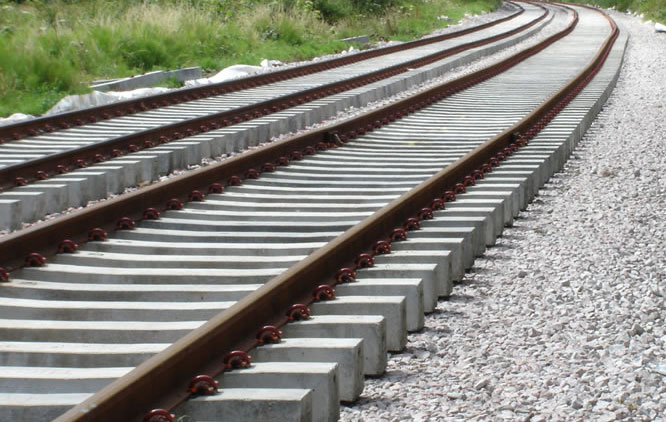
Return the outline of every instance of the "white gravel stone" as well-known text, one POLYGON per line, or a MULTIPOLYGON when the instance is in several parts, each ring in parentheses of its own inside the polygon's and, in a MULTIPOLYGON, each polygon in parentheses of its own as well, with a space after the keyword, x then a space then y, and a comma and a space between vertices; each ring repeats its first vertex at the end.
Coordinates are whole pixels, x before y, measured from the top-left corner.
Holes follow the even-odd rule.
POLYGON ((386 377, 368 380, 359 403, 342 409, 341 421, 414 421, 426 412, 428 421, 615 421, 666 421, 666 175, 666 122, 662 100, 666 95, 666 56, 655 52, 666 51, 666 39, 634 17, 612 14, 632 34, 625 64, 615 92, 562 173, 553 177, 537 198, 472 269, 448 301, 440 302, 435 312, 427 317, 424 331, 410 335, 407 350, 389 360, 386 377), (418 350, 431 352, 427 360, 416 358, 418 350))

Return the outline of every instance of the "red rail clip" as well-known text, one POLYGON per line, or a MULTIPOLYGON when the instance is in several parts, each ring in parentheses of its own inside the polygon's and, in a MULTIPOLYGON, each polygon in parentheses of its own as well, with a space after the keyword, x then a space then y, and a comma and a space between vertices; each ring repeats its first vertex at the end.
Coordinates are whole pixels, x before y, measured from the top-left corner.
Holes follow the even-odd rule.
POLYGON ((433 218, 433 210, 430 208, 425 207, 420 210, 418 214, 418 218, 421 220, 428 220, 433 218))
POLYGON ((353 282, 356 281, 356 273, 350 268, 342 268, 336 272, 335 278, 338 284, 347 283, 353 282))
POLYGON ((172 198, 167 201, 167 208, 171 210, 180 210, 183 208, 183 204, 179 199, 175 198, 172 198))
POLYGON ((403 241, 407 239, 407 235, 406 231, 402 228, 397 228, 392 231, 390 238, 392 242, 397 241, 403 241))
POLYGON ((239 176, 231 176, 228 180, 227 182, 227 186, 237 186, 241 185, 242 181, 239 176))
POLYGON ((46 258, 45 258, 41 255, 37 253, 31 253, 26 257, 25 262, 25 266, 28 267, 39 267, 43 266, 46 262, 46 258))
POLYGON ((198 395, 213 395, 217 393, 218 389, 219 383, 211 377, 207 375, 198 375, 191 380, 187 389, 187 391, 193 394, 198 395))
POLYGON ((118 230, 126 230, 134 228, 136 224, 131 218, 127 217, 121 217, 117 223, 116 228, 118 230))
POLYGON ((365 253, 358 255, 358 256, 355 261, 356 268, 365 268, 374 266, 374 259, 370 254, 365 253))
POLYGON ((193 190, 189 195, 189 200, 192 201, 203 201, 204 199, 204 195, 198 190, 193 190))
POLYGON ((250 169, 246 171, 245 175, 245 179, 258 179, 260 174, 256 169, 250 169))
POLYGON ((73 253, 77 251, 78 245, 74 242, 72 240, 66 239, 62 241, 61 241, 58 247, 58 252, 61 253, 73 253))
POLYGON ((229 370, 231 369, 248 368, 251 362, 251 358, 246 352, 237 350, 228 353, 224 358, 224 362, 225 368, 229 370))
POLYGON ((160 218, 160 212, 154 208, 148 208, 144 211, 143 216, 144 219, 148 219, 155 220, 160 218))
POLYGON ((220 194, 221 193, 224 191, 224 186, 219 183, 214 183, 209 186, 208 191, 209 194, 214 193, 220 194))
POLYGON ((408 218, 405 222, 403 226, 405 230, 409 231, 412 230, 416 230, 420 229, 420 223, 418 219, 416 218, 408 218))
POLYGON ((163 409, 153 409, 144 416, 143 422, 175 422, 175 415, 170 413, 163 409))
POLYGON ((335 298, 335 290, 331 286, 323 284, 325 285, 321 285, 314 289, 313 294, 313 300, 315 301, 330 300, 335 298))
POLYGON ((445 204, 444 200, 437 198, 432 201, 430 208, 435 211, 445 209, 445 204))
POLYGON ((91 241, 104 241, 107 237, 107 233, 103 230, 100 228, 94 228, 89 231, 88 236, 88 240, 91 241))
POLYGON ((290 322, 297 320, 304 320, 309 319, 310 315, 310 310, 306 305, 300 304, 293 304, 288 310, 286 314, 287 317, 290 322))
POLYGON ((376 255, 387 254, 391 253, 391 246, 389 242, 385 240, 381 240, 377 242, 376 242, 374 246, 373 247, 373 253, 376 255))
POLYGON ((262 345, 265 344, 275 344, 280 342, 282 334, 282 332, 273 326, 265 326, 258 330, 256 337, 258 344, 262 345))

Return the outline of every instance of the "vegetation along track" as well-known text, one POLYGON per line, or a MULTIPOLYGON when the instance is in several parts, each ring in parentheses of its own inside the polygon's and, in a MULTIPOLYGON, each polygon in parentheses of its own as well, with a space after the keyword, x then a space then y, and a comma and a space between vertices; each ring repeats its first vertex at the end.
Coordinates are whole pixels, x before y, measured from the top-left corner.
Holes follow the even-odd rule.
MULTIPOLYGON (((236 151, 311 122, 318 122, 349 106, 366 104, 370 101, 390 95, 525 38, 544 25, 545 11, 539 7, 527 5, 506 20, 502 19, 480 26, 399 46, 389 47, 338 59, 227 83, 229 89, 258 84, 255 88, 223 94, 29 138, 0 145, 0 159, 6 165, 0 168, 1 187, 5 189, 0 195, 0 205, 6 218, 0 218, 0 230, 19 229, 23 223, 37 220, 48 214, 83 205, 89 201, 105 198, 108 193, 120 193, 126 188, 149 182, 173 170, 200 163, 202 159, 236 151), (298 76, 319 69, 317 73, 298 76), (288 79, 275 82, 276 77, 288 79)), ((184 95, 179 91, 170 95, 180 98, 184 95)))
MULTIPOLYGON (((27 255, 25 268, 13 271, 2 288, 2 388, 0 414, 6 419, 45 419, 66 411, 58 420, 139 420, 152 408, 162 407, 195 420, 336 420, 339 400, 353 401, 362 392, 362 374, 381 375, 388 351, 403 348, 407 330, 418 330, 439 296, 449 295, 452 283, 495 238, 562 162, 609 92, 621 63, 626 38, 600 13, 579 7, 569 12, 570 25, 537 47, 523 51, 500 63, 331 128, 274 143, 219 163, 0 239, 1 261, 11 263, 42 247, 52 252, 61 239, 58 256, 27 255), (247 365, 249 349, 255 358, 248 369, 221 371, 247 365), (80 236, 92 240, 77 250, 80 236), (108 237, 109 223, 120 228, 108 237)), ((144 420, 170 420, 169 412, 153 411, 144 420)))

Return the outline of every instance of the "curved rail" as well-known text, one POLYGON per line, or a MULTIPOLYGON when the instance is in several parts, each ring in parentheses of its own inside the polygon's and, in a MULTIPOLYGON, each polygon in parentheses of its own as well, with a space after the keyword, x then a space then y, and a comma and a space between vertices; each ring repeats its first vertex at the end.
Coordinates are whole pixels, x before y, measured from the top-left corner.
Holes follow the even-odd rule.
MULTIPOLYGON (((402 226, 406 219, 415 215, 443 192, 454 189, 465 177, 503 157, 503 152, 532 137, 576 95, 601 67, 619 33, 614 23, 609 19, 612 30, 593 60, 564 87, 525 118, 384 208, 242 300, 228 310, 219 314, 204 325, 101 391, 56 420, 60 422, 95 420, 134 420, 142 413, 155 406, 170 407, 187 396, 184 392, 193 373, 219 373, 223 354, 238 347, 245 348, 252 345, 246 335, 267 323, 281 324, 284 313, 294 302, 309 300, 311 290, 326 279, 332 285, 334 271, 350 262, 357 253, 367 251, 376 240, 386 238, 393 228, 402 226)), ((545 43, 489 68, 433 89, 414 98, 401 102, 401 108, 388 107, 380 112, 369 113, 352 122, 347 122, 337 126, 337 132, 330 129, 269 146, 248 154, 253 156, 244 160, 240 157, 224 171, 224 163, 216 167, 216 173, 199 174, 188 187, 199 186, 224 178, 214 176, 238 174, 243 167, 239 162, 251 163, 260 162, 269 157, 288 153, 298 146, 309 146, 325 140, 330 142, 354 136, 375 126, 399 117, 509 68, 568 34, 576 23, 577 19, 566 30, 549 38, 545 43)))
POLYGON ((114 117, 180 103, 255 87, 346 65, 363 60, 412 48, 460 36, 493 26, 512 19, 524 13, 524 9, 515 3, 508 2, 519 8, 516 12, 503 18, 473 27, 438 36, 425 38, 397 45, 361 52, 349 57, 340 57, 281 70, 200 87, 194 87, 146 97, 44 117, 0 127, 0 143, 11 140, 15 140, 34 135, 40 132, 51 132, 58 127, 66 128, 108 119, 114 117))
POLYGON ((485 69, 464 76, 392 104, 330 127, 274 143, 168 180, 103 202, 51 221, 0 237, 0 265, 9 270, 20 267, 29 253, 37 253, 47 257, 56 253, 58 244, 64 239, 69 239, 78 243, 87 241, 89 228, 99 228, 112 232, 121 218, 142 219, 144 210, 151 208, 161 211, 167 209, 166 202, 175 198, 184 203, 188 201, 189 195, 193 190, 208 192, 211 184, 228 181, 233 177, 244 178, 249 169, 260 170, 267 162, 282 166, 298 154, 309 155, 308 148, 326 148, 334 143, 354 138, 437 101, 487 79, 506 70, 540 51, 572 31, 577 21, 577 15, 573 25, 538 44, 485 69))
MULTIPOLYGON (((548 11, 541 6, 537 6, 543 9, 543 13, 532 21, 504 33, 467 43, 422 57, 352 78, 324 85, 277 98, 253 104, 155 128, 111 139, 105 141, 8 166, 0 169, 0 189, 7 189, 14 186, 47 179, 51 176, 65 173, 74 169, 84 167, 90 163, 101 162, 105 160, 181 139, 186 136, 198 134, 250 120, 284 110, 314 100, 342 92, 405 72, 411 69, 421 67, 461 52, 503 39, 525 30, 535 25, 546 17, 548 11), (74 167, 71 163, 80 163, 74 167)), ((420 43, 420 39, 412 43, 420 43)))

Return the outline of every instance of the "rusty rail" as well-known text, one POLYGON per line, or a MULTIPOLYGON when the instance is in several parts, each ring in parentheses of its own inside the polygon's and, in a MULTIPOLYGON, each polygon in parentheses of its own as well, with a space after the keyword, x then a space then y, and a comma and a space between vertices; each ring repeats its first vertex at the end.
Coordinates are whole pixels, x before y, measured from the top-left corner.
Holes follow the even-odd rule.
MULTIPOLYGON (((334 284, 333 275, 337 269, 350 262, 357 253, 368 250, 376 240, 386 238, 393 228, 402 226, 403 222, 444 192, 450 190, 466 176, 496 156, 514 141, 514 133, 529 134, 553 117, 552 111, 562 109, 600 68, 608 54, 619 31, 610 18, 612 30, 594 59, 579 74, 541 106, 518 123, 483 144, 452 165, 446 168, 334 240, 299 263, 184 337, 165 350, 58 418, 57 422, 102 421, 109 422, 138 420, 143 413, 154 407, 169 408, 186 397, 185 389, 192 376, 202 373, 214 373, 219 370, 222 357, 227 352, 248 342, 247 336, 266 323, 281 320, 287 308, 301 298, 308 297, 313 288, 325 281, 334 284)), ((551 37, 529 54, 520 53, 499 64, 427 91, 417 96, 361 117, 315 133, 273 144, 198 172, 187 189, 183 178, 167 182, 172 187, 180 188, 182 193, 193 186, 203 186, 248 168, 244 164, 254 167, 268 158, 274 159, 299 147, 311 146, 315 143, 362 132, 379 119, 390 119, 431 103, 516 64, 570 33, 577 22, 577 16, 567 29, 551 37)), ((62 225, 61 232, 78 232, 77 225, 91 228, 92 211, 84 211, 61 222, 54 222, 49 225, 55 233, 57 225, 62 225)), ((98 212, 106 206, 110 211, 106 217, 113 218, 119 206, 129 206, 129 200, 121 198, 100 205, 98 212)), ((10 246, 20 247, 21 242, 37 241, 40 228, 35 228, 31 238, 1 244, 3 252, 10 246)), ((156 186, 151 188, 152 200, 168 194, 156 186)), ((153 204, 141 201, 141 195, 136 193, 131 201, 135 206, 153 204)))
POLYGON ((400 64, 349 79, 328 84, 296 93, 242 107, 167 125, 104 141, 12 165, 0 169, 0 189, 8 189, 15 186, 46 179, 53 175, 66 173, 74 169, 84 167, 91 163, 104 161, 111 157, 116 157, 180 139, 187 136, 205 132, 267 115, 314 100, 339 93, 405 72, 410 69, 418 68, 469 49, 477 47, 506 38, 525 30, 543 20, 547 14, 547 10, 541 6, 543 13, 537 18, 526 24, 504 33, 464 44, 400 64))
POLYGON ((118 221, 125 217, 135 220, 142 219, 144 210, 151 208, 163 211, 168 201, 173 198, 186 202, 192 190, 208 191, 211 184, 220 182, 224 183, 234 176, 243 178, 248 169, 260 170, 266 163, 279 164, 284 158, 291 159, 298 153, 308 154, 307 149, 327 147, 336 133, 343 141, 379 127, 447 96, 464 89, 503 71, 539 51, 569 33, 574 27, 570 27, 539 44, 485 69, 467 75, 379 109, 361 115, 347 121, 300 136, 269 144, 261 148, 241 154, 226 160, 97 204, 48 222, 0 237, 0 264, 7 270, 12 270, 23 264, 25 257, 30 253, 35 252, 47 257, 56 253, 58 244, 66 238, 78 243, 87 241, 87 229, 100 228, 107 231, 114 230, 118 221))
POLYGON ((16 140, 43 132, 50 132, 59 127, 65 128, 108 119, 119 116, 208 97, 255 87, 346 65, 363 60, 460 36, 493 26, 512 19, 524 13, 524 9, 516 3, 508 2, 519 8, 516 12, 505 17, 480 25, 443 35, 416 40, 398 45, 390 46, 361 52, 349 57, 340 57, 263 74, 199 87, 194 87, 146 97, 49 116, 0 127, 0 144, 5 141, 16 140))

